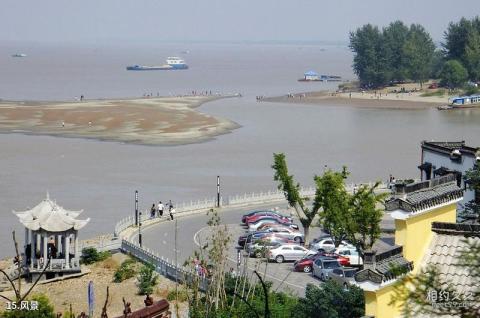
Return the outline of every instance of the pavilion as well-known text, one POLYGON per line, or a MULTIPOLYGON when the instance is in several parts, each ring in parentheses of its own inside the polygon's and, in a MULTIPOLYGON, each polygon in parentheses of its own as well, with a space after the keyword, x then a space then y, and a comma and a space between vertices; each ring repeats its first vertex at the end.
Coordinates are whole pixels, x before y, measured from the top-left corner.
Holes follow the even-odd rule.
POLYGON ((80 255, 78 239, 78 231, 84 227, 91 219, 80 220, 76 219, 83 211, 70 211, 65 209, 50 199, 48 193, 46 198, 33 208, 22 212, 13 212, 19 219, 25 228, 25 239, 23 265, 28 277, 33 280, 37 278, 45 268, 45 279, 49 279, 57 277, 81 272, 80 261, 80 255), (49 258, 51 259, 48 265, 49 258))

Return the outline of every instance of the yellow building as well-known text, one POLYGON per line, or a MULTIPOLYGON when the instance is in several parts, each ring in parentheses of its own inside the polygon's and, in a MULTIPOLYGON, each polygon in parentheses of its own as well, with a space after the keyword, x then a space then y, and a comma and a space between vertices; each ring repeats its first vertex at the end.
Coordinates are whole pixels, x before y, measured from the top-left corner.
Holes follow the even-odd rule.
POLYGON ((358 285, 364 290, 365 302, 365 317, 386 318, 401 317, 402 304, 390 305, 395 286, 404 283, 404 278, 406 273, 416 274, 425 264, 428 260, 425 256, 431 252, 432 245, 438 243, 433 239, 437 237, 432 230, 432 224, 456 222, 456 211, 457 203, 463 199, 463 190, 457 186, 455 176, 450 175, 440 178, 407 185, 403 184, 396 184, 393 198, 386 202, 386 212, 390 213, 395 222, 395 246, 385 252, 377 254, 375 252, 365 253, 364 262, 364 269, 357 273, 355 277, 358 285))

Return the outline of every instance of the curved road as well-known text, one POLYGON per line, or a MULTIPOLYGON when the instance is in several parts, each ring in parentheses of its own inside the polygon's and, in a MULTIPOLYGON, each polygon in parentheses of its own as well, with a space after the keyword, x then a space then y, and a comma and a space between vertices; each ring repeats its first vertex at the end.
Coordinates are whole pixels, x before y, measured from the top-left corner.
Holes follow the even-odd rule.
MULTIPOLYGON (((272 281, 274 288, 278 288, 284 290, 289 290, 298 295, 304 295, 305 287, 307 283, 317 283, 321 282, 309 274, 294 272, 292 271, 293 267, 292 263, 285 263, 281 264, 260 262, 254 258, 250 258, 247 265, 249 272, 258 266, 259 272, 264 273, 266 268, 266 279, 272 281)), ((208 233, 207 221, 211 218, 204 213, 177 218, 177 224, 178 228, 177 235, 177 264, 182 265, 188 258, 192 256, 194 251, 198 249, 198 243, 205 240, 208 233)), ((165 221, 150 226, 142 229, 143 246, 152 249, 157 252, 171 263, 175 265, 175 221, 167 220, 164 215, 165 221)), ((229 249, 229 259, 232 267, 236 270, 236 264, 237 254, 235 249, 238 237, 241 233, 245 231, 240 225, 242 215, 249 211, 265 209, 272 209, 277 207, 282 211, 290 212, 286 203, 282 203, 252 206, 248 207, 218 209, 219 215, 223 224, 228 224, 232 237, 232 243, 229 249)), ((321 234, 320 228, 312 228, 310 239, 314 238, 321 234)), ((386 217, 382 225, 388 227, 393 227, 393 221, 386 217)), ((134 240, 139 240, 136 234, 134 240)))

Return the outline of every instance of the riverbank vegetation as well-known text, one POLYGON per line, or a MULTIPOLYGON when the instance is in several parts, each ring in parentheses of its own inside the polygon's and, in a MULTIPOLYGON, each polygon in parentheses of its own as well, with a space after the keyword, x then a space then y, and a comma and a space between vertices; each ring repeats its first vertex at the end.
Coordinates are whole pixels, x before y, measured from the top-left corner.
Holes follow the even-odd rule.
POLYGON ((480 81, 480 16, 470 20, 463 18, 457 22, 451 22, 444 34, 444 38, 440 46, 436 46, 430 35, 422 25, 418 24, 406 25, 401 21, 396 21, 381 29, 377 26, 367 24, 350 33, 350 48, 354 54, 353 70, 359 79, 359 84, 362 88, 373 89, 387 86, 395 83, 416 82, 422 84, 431 79, 439 79, 440 85, 451 90, 460 88, 469 89, 469 93, 475 93, 476 83, 480 81))

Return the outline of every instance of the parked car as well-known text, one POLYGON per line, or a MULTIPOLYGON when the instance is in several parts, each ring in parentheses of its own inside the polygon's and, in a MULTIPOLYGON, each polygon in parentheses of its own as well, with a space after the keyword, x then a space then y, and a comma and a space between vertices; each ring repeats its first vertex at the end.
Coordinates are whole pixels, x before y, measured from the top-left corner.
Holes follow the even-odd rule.
POLYGON ((265 223, 261 225, 256 229, 259 231, 264 231, 269 228, 278 227, 282 227, 289 228, 293 230, 299 230, 299 228, 297 224, 293 224, 293 223, 287 225, 285 224, 281 224, 273 222, 269 223, 265 223))
POLYGON ((290 217, 285 216, 280 214, 280 213, 273 211, 263 211, 246 217, 244 223, 248 224, 256 221, 263 218, 277 218, 282 220, 285 222, 292 223, 293 219, 290 217))
POLYGON ((255 222, 249 224, 248 227, 249 231, 252 232, 257 230, 260 225, 268 223, 274 223, 288 225, 292 224, 293 223, 283 221, 283 220, 276 218, 262 218, 264 219, 260 219, 255 222))
POLYGON ((278 263, 281 263, 285 261, 292 261, 301 259, 309 255, 313 255, 317 253, 302 246, 295 244, 284 244, 274 248, 270 249, 268 256, 269 260, 274 260, 278 263))
POLYGON ((341 266, 337 259, 326 257, 319 257, 321 258, 316 259, 313 264, 313 270, 312 272, 313 276, 319 278, 323 281, 327 280, 329 278, 329 274, 335 269, 341 268, 341 266))
POLYGON ((343 246, 345 247, 340 247, 336 249, 335 249, 334 253, 338 254, 345 257, 349 259, 349 265, 352 266, 358 266, 363 265, 363 260, 356 249, 348 246, 343 246))
POLYGON ((350 261, 346 258, 340 255, 331 253, 321 252, 316 254, 308 256, 294 263, 294 271, 302 271, 307 273, 311 272, 313 268, 313 264, 315 260, 321 257, 328 258, 336 259, 342 266, 348 266, 350 261))
POLYGON ((347 267, 343 267, 341 268, 337 268, 332 271, 329 275, 329 278, 335 281, 345 288, 343 289, 348 289, 349 285, 354 284, 355 282, 354 275, 357 271, 357 269, 355 268, 347 267))
POLYGON ((252 211, 243 215, 242 218, 242 223, 246 223, 247 216, 248 217, 252 216, 258 213, 267 212, 271 212, 267 210, 254 210, 256 211, 252 211))
POLYGON ((275 248, 279 246, 284 244, 288 244, 288 241, 284 239, 280 238, 274 238, 270 239, 262 239, 248 244, 245 249, 250 257, 254 256, 258 258, 265 257, 269 256, 268 255, 268 251, 273 248, 275 248))
POLYGON ((266 232, 274 233, 281 237, 284 237, 294 241, 297 243, 303 243, 304 241, 304 234, 297 230, 292 229, 292 228, 281 226, 273 226, 266 228, 265 231, 266 232))
MULTIPOLYGON (((333 240, 330 238, 325 238, 313 243, 313 241, 310 245, 310 248, 319 251, 331 252, 331 251, 335 250, 335 246, 333 240)), ((342 241, 339 247, 343 247, 348 246, 354 248, 353 245, 352 245, 345 241, 342 241)))
POLYGON ((254 239, 260 238, 270 233, 271 232, 261 231, 257 231, 255 232, 249 233, 239 236, 237 243, 241 247, 245 246, 245 244, 249 243, 254 239))

